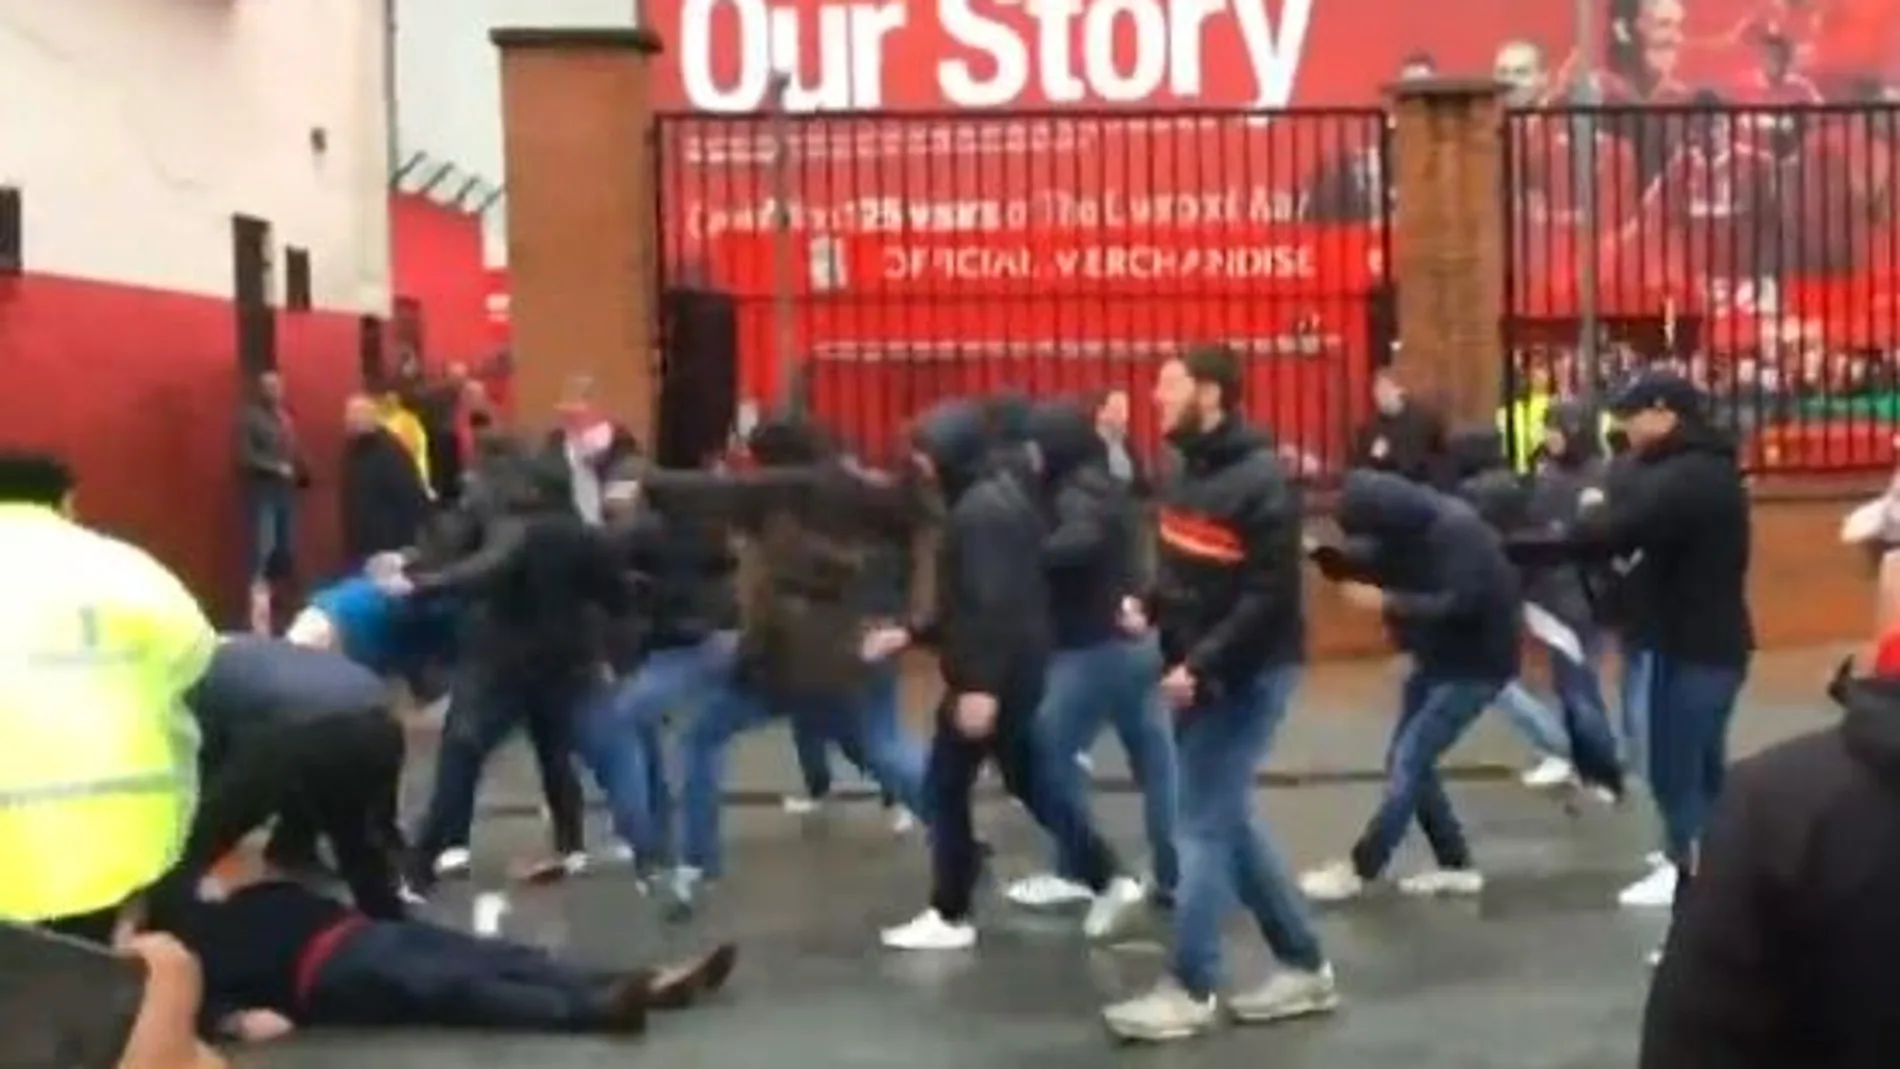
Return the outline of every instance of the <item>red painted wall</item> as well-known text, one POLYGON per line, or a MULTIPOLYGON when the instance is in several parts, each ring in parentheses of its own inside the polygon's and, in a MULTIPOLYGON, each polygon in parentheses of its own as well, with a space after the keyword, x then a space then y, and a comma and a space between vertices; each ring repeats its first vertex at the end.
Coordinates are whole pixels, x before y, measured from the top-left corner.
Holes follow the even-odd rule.
POLYGON ((446 207, 417 194, 395 193, 390 198, 394 292, 398 298, 416 301, 422 311, 424 354, 432 364, 460 361, 475 362, 495 350, 488 312, 489 279, 483 265, 481 217, 446 207))
MULTIPOLYGON (((239 383, 233 315, 229 302, 125 286, 34 275, 0 282, 0 442, 55 448, 77 466, 81 480, 79 507, 86 521, 149 548, 184 578, 221 620, 238 620, 246 543, 233 459, 234 411, 239 383)), ((299 554, 305 575, 321 575, 338 559, 334 503, 343 399, 358 385, 358 324, 354 314, 280 313, 277 350, 314 480, 299 521, 299 554)))

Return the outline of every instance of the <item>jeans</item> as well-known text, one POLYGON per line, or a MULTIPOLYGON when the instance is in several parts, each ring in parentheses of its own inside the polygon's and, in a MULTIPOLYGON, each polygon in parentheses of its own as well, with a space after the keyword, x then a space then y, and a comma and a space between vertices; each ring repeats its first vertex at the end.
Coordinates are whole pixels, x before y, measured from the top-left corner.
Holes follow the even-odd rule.
POLYGON ((838 740, 847 753, 857 750, 869 775, 901 804, 928 822, 931 812, 925 795, 922 751, 903 733, 897 716, 898 667, 893 661, 875 671, 861 694, 831 701, 804 701, 790 707, 774 707, 754 689, 735 681, 722 687, 685 731, 681 743, 684 778, 682 789, 682 861, 708 876, 718 876, 723 866, 720 829, 721 797, 726 752, 732 740, 783 715, 804 724, 820 738, 838 740))
POLYGON ((888 808, 899 804, 897 793, 882 783, 888 777, 911 783, 920 795, 924 750, 905 735, 899 719, 899 669, 894 661, 871 682, 873 691, 855 717, 791 716, 789 730, 807 797, 816 800, 828 797, 834 784, 829 752, 833 746, 866 777, 879 784, 882 803, 888 808), (877 769, 897 765, 895 777, 878 773, 877 769))
POLYGON ((1624 762, 1631 774, 1647 779, 1649 774, 1649 705, 1653 658, 1645 651, 1624 645, 1622 649, 1622 668, 1619 681, 1619 694, 1624 762))
POLYGON ((673 859, 672 823, 673 801, 667 760, 668 742, 663 722, 667 714, 701 704, 719 689, 730 672, 733 648, 729 635, 717 635, 692 645, 650 651, 636 670, 582 713, 576 734, 576 746, 608 797, 616 830, 633 849, 643 867, 666 864, 673 859))
POLYGON ((583 850, 581 793, 571 762, 570 725, 582 704, 593 697, 593 684, 579 673, 499 673, 478 665, 466 665, 452 684, 450 703, 438 752, 431 799, 412 847, 418 859, 425 862, 451 846, 465 846, 469 841, 481 774, 489 757, 519 725, 527 725, 552 818, 555 851, 563 856, 583 850))
MULTIPOLYGON (((1090 647, 1059 652, 1052 660, 1038 720, 1042 748, 1050 763, 1045 775, 1048 788, 1068 793, 1076 806, 1087 807, 1089 776, 1073 757, 1090 749, 1106 722, 1111 723, 1125 750, 1135 780, 1142 792, 1145 830, 1152 854, 1156 886, 1165 895, 1174 892, 1178 871, 1175 837, 1177 778, 1173 740, 1160 704, 1157 685, 1162 664, 1157 646, 1150 640, 1119 638, 1090 647)), ((1057 854, 1056 872, 1072 881, 1080 870, 1080 859, 1057 854)))
POLYGON ((289 565, 295 522, 296 489, 286 483, 260 481, 250 487, 247 505, 250 537, 250 580, 255 583, 278 576, 279 571, 289 565))
POLYGON ((1441 869, 1465 869, 1472 866, 1470 849, 1438 771, 1439 760, 1458 741, 1502 689, 1502 680, 1445 679, 1415 667, 1402 685, 1400 713, 1386 755, 1387 782, 1383 798, 1351 853, 1355 871, 1365 880, 1381 876, 1410 824, 1416 819, 1441 869))
MULTIPOLYGON (((1054 838, 1059 856, 1077 859, 1077 877, 1092 890, 1100 893, 1121 870, 1113 850, 1092 826, 1087 808, 1067 792, 1049 789, 1042 780, 1056 755, 1042 753, 1035 721, 1045 685, 1045 665, 1022 665, 996 695, 999 707, 991 733, 973 738, 960 732, 954 717, 955 694, 947 693, 940 702, 926 770, 933 877, 931 906, 947 921, 960 922, 969 918, 980 865, 980 852, 973 828, 972 791, 984 762, 994 759, 1006 789, 1027 808, 1034 819, 1054 838)), ((1061 756, 1072 761, 1074 750, 1061 756)))
POLYGON ((1586 781, 1621 791, 1620 748, 1610 720, 1600 681, 1603 642, 1597 634, 1579 634, 1585 661, 1579 664, 1554 647, 1540 644, 1561 713, 1555 713, 1520 680, 1511 681, 1499 694, 1496 701, 1541 754, 1569 759, 1586 781))
POLYGON ((1177 895, 1173 971, 1184 988, 1203 998, 1222 984, 1220 942, 1222 923, 1235 897, 1248 910, 1277 959, 1290 967, 1310 971, 1322 969, 1325 959, 1314 925, 1280 855, 1253 820, 1254 777, 1287 710, 1300 673, 1296 665, 1267 671, 1213 702, 1192 707, 1182 714, 1176 732, 1181 774, 1178 842, 1182 861, 1177 895))
POLYGON ((1650 787, 1662 820, 1666 856, 1684 870, 1726 780, 1727 732, 1746 673, 1746 667, 1689 663, 1651 652, 1649 697, 1650 787))
POLYGON ((313 1025, 361 1027, 449 1027, 537 1032, 586 1032, 605 1024, 608 977, 563 964, 537 948, 417 922, 371 923, 344 938, 315 975, 298 1020, 313 1025))

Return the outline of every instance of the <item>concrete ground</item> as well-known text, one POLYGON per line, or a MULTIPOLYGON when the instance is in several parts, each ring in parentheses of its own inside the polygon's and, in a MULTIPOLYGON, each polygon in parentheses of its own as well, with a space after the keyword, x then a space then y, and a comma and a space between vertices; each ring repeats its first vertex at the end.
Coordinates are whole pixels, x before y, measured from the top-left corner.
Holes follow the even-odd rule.
MULTIPOLYGON (((1265 1029, 1232 1029, 1181 1047, 1123 1051, 1110 1044, 1095 1015, 1100 1003, 1142 988, 1162 970, 1162 926, 1109 950, 1084 947, 1073 915, 1028 915, 990 896, 983 904, 984 941, 973 954, 895 957, 876 948, 876 927, 906 918, 923 900, 927 867, 916 839, 894 839, 869 804, 841 805, 822 819, 800 821, 765 806, 737 804, 728 822, 732 874, 692 926, 666 925, 626 872, 601 871, 554 888, 512 888, 501 874, 505 861, 543 846, 532 773, 512 754, 490 784, 473 882, 448 886, 432 908, 445 923, 468 923, 473 893, 487 888, 510 896, 506 932, 592 964, 638 963, 724 938, 740 941, 744 958, 729 994, 705 1008, 661 1021, 638 1045, 586 1039, 404 1034, 310 1036, 240 1054, 238 1064, 276 1069, 453 1069, 530 1064, 556 1069, 640 1060, 672 1069, 971 1069, 1063 1069, 1123 1064, 1378 1069, 1606 1069, 1633 1064, 1647 973, 1641 960, 1662 934, 1662 916, 1616 909, 1614 892, 1638 873, 1655 828, 1645 803, 1573 814, 1500 778, 1525 756, 1507 732, 1488 722, 1456 756, 1467 778, 1453 789, 1492 885, 1478 902, 1413 902, 1384 897, 1319 915, 1349 1003, 1337 1017, 1265 1029)), ((1261 791, 1258 808, 1294 867, 1340 855, 1375 802, 1377 788, 1359 777, 1379 764, 1393 675, 1384 664, 1319 670, 1283 735, 1273 768, 1287 775, 1261 791)), ((1735 731, 1738 754, 1829 721, 1821 691, 1835 652, 1764 655, 1735 731)), ((769 799, 797 782, 784 738, 762 733, 734 763, 739 802, 769 799)), ((982 814, 1004 879, 1039 867, 1044 847, 1017 809, 997 800, 982 814)), ((1110 785, 1097 802, 1104 831, 1135 860, 1142 850, 1136 799, 1110 785)), ((1237 917, 1227 940, 1232 974, 1243 982, 1271 965, 1257 938, 1237 917)), ((1410 843, 1398 866, 1420 864, 1420 846, 1410 843)))

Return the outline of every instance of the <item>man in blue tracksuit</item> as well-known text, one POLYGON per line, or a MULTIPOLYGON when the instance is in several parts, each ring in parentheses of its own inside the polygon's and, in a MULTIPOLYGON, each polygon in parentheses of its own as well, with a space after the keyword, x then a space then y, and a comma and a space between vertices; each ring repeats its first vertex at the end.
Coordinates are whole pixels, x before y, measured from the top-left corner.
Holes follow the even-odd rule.
POLYGON ((1108 1028, 1125 1039, 1155 1041, 1185 1038, 1215 1025, 1221 976, 1220 940, 1224 917, 1236 898, 1247 908, 1282 967, 1265 985, 1225 1000, 1237 1019, 1262 1023, 1332 1010, 1339 1003, 1334 977, 1307 911, 1280 858, 1252 821, 1254 778, 1289 704, 1305 655, 1302 585, 1302 498, 1267 441, 1245 425, 1241 412, 1241 356, 1224 347, 1206 347, 1164 364, 1157 381, 1155 401, 1180 462, 1158 482, 1158 575, 1146 611, 1157 625, 1164 666, 1160 692, 1172 710, 1179 765, 1178 847, 1180 854, 1173 959, 1169 974, 1153 991, 1105 1010, 1108 1028))
POLYGON ((1387 759, 1388 777, 1383 799, 1348 858, 1306 874, 1301 886, 1312 899, 1333 902, 1355 898, 1381 877, 1414 819, 1426 834, 1437 868, 1401 879, 1399 889, 1414 895, 1476 895, 1484 885, 1437 769, 1438 763, 1520 669, 1520 581, 1498 532, 1465 501, 1389 474, 1361 471, 1347 475, 1335 517, 1348 543, 1315 551, 1316 560, 1328 578, 1350 581, 1348 597, 1365 608, 1382 611, 1393 643, 1412 658, 1387 759))
MULTIPOLYGON (((1138 514, 1126 486, 1109 471, 1107 443, 1095 429, 1093 414, 1079 402, 1059 401, 1037 406, 1029 420, 1029 438, 1040 452, 1056 522, 1044 545, 1044 562, 1049 574, 1054 648, 1038 723, 1050 765, 1047 782, 1087 805, 1088 775, 1072 755, 1088 751, 1106 721, 1112 724, 1126 751, 1131 772, 1142 790, 1144 819, 1152 856, 1155 895, 1171 899, 1177 874, 1174 822, 1176 783, 1172 738, 1159 702, 1160 655, 1152 636, 1123 630, 1122 601, 1138 592, 1136 552, 1138 514)), ((1011 901, 1029 908, 1088 901, 1092 892, 1078 878, 1080 859, 1057 855, 1055 871, 1018 879, 1006 892, 1011 901)))

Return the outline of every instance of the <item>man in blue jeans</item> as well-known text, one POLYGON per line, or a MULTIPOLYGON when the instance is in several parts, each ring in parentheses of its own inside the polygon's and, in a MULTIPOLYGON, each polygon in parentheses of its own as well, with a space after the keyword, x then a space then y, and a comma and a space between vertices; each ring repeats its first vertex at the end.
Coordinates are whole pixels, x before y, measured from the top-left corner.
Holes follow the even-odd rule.
POLYGON ((1304 875, 1300 886, 1315 901, 1338 902, 1358 897, 1383 876, 1407 830, 1415 819, 1427 837, 1437 868, 1401 879, 1399 890, 1416 896, 1477 895, 1484 884, 1436 766, 1519 669, 1520 584, 1499 534, 1465 501, 1384 473, 1357 470, 1346 477, 1335 518, 1347 539, 1345 547, 1316 547, 1314 557, 1328 579, 1347 581, 1347 598, 1370 611, 1382 611, 1394 645, 1412 658, 1413 667, 1402 688, 1399 715, 1387 754, 1384 797, 1346 860, 1336 861, 1304 875))
MULTIPOLYGON (((1239 1020, 1262 1023, 1332 1011, 1340 1002, 1332 968, 1282 860, 1251 819, 1254 776, 1283 717, 1305 655, 1302 585, 1302 498, 1265 439, 1247 428, 1241 418, 1241 357, 1229 348, 1206 346, 1163 365, 1154 392, 1162 424, 1180 460, 1158 487, 1158 579, 1150 604, 1166 666, 1160 692, 1172 711, 1179 758, 1179 876, 1171 969, 1154 990, 1104 1010, 1107 1027, 1125 1040, 1162 1041, 1190 1037, 1216 1025, 1221 976, 1221 925, 1235 898, 1245 906, 1282 967, 1264 985, 1226 998, 1227 1009, 1239 1020)), ((1134 625, 1142 611, 1132 603, 1126 610, 1134 625)))
MULTIPOLYGON (((1088 805, 1088 772, 1072 757, 1089 749, 1107 719, 1114 725, 1142 794, 1144 819, 1152 856, 1155 897, 1171 900, 1178 876, 1174 838, 1176 782, 1173 747, 1156 690, 1162 665, 1152 638, 1122 630, 1122 601, 1137 591, 1137 513, 1125 485, 1109 471, 1106 444, 1094 425, 1094 414, 1078 402, 1058 401, 1039 405, 1031 414, 1028 433, 1041 453, 1054 500, 1055 525, 1044 545, 1044 562, 1049 574, 1054 651, 1037 720, 1049 788, 1069 793, 1078 807, 1088 805)), ((1093 894, 1080 877, 1086 860, 1057 851, 1055 871, 1026 877, 1008 886, 1006 896, 1018 905, 1034 908, 1087 902, 1093 894)))
POLYGON ((1668 908, 1725 779, 1727 729, 1747 672, 1754 640, 1747 596, 1751 515, 1733 441, 1710 421, 1710 402, 1697 386, 1669 371, 1648 371, 1626 386, 1611 406, 1630 442, 1629 472, 1594 499, 1579 520, 1573 536, 1585 554, 1618 556, 1632 562, 1622 579, 1632 591, 1623 633, 1627 651, 1646 671, 1647 775, 1663 826, 1664 856, 1648 876, 1622 891, 1620 904, 1638 908, 1668 908))

